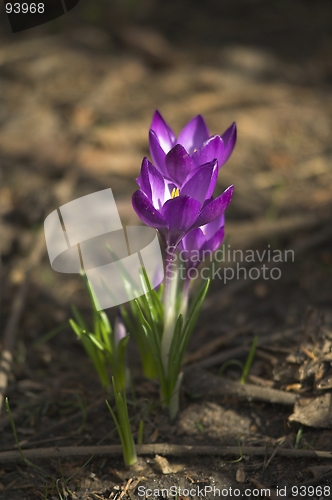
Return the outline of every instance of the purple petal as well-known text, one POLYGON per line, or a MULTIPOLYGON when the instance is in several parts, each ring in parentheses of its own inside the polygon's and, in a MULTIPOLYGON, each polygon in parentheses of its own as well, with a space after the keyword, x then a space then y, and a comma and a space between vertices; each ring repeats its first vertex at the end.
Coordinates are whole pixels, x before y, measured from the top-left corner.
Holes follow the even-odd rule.
POLYGON ((168 182, 170 181, 165 180, 166 186, 166 192, 170 193, 169 194, 169 196, 168 200, 171 196, 171 192, 172 193, 174 189, 177 189, 177 185, 173 182, 168 182))
POLYGON ((202 252, 204 252, 204 250, 208 250, 211 252, 215 252, 220 246, 224 238, 224 227, 222 227, 207 241, 206 241, 202 248, 202 252))
POLYGON ((148 183, 150 187, 151 198, 147 192, 146 193, 152 203, 157 209, 161 209, 164 203, 165 199, 165 182, 163 177, 159 171, 148 161, 145 168, 146 172, 148 183))
POLYGON ((119 344, 122 339, 126 337, 127 333, 126 328, 123 322, 122 315, 118 313, 115 320, 114 331, 114 341, 116 346, 119 344))
POLYGON ((224 145, 222 139, 217 135, 211 137, 206 141, 202 145, 202 146, 195 151, 192 156, 193 160, 197 166, 210 162, 215 159, 217 159, 219 167, 221 161, 224 150, 224 145))
POLYGON ((198 115, 191 120, 181 131, 176 144, 182 144, 191 156, 196 148, 197 149, 209 138, 209 133, 205 122, 202 116, 198 115))
POLYGON ((152 204, 147 195, 141 190, 137 190, 133 195, 132 200, 132 204, 135 211, 141 220, 147 225, 153 227, 157 229, 162 229, 167 227, 167 222, 165 218, 160 214, 152 204))
POLYGON ((155 132, 157 138, 162 149, 166 153, 172 148, 175 143, 176 138, 172 130, 165 121, 157 109, 153 116, 153 118, 151 123, 150 130, 155 132))
POLYGON ((162 215, 167 221, 169 230, 168 243, 170 245, 178 245, 179 242, 194 223, 200 211, 201 205, 198 201, 187 196, 179 196, 166 202, 162 210, 162 215))
POLYGON ((234 185, 231 185, 218 197, 205 205, 195 223, 195 228, 206 224, 212 221, 221 215, 226 209, 231 201, 234 189, 234 185))
POLYGON ((216 185, 217 180, 218 172, 217 162, 215 161, 204 165, 200 166, 195 169, 187 178, 181 190, 181 194, 190 196, 198 201, 203 205, 204 201, 211 197, 216 185))
POLYGON ((163 175, 165 175, 166 171, 165 162, 166 153, 165 152, 160 145, 158 138, 155 132, 151 130, 149 132, 149 147, 152 160, 154 164, 161 173, 163 175))
POLYGON ((196 168, 195 164, 183 146, 178 143, 166 156, 166 169, 170 179, 176 182, 180 188, 184 180, 190 172, 196 168))
POLYGON ((195 228, 190 230, 186 236, 182 240, 181 244, 186 252, 189 253, 194 250, 198 250, 203 246, 205 242, 205 238, 203 232, 200 228, 195 228))
POLYGON ((225 218, 223 213, 221 215, 211 222, 203 226, 200 227, 203 232, 207 241, 212 238, 214 234, 224 226, 224 222, 225 218))
POLYGON ((140 175, 136 180, 136 181, 138 185, 141 189, 148 197, 152 202, 152 194, 150 182, 149 180, 148 169, 149 164, 152 165, 149 161, 145 156, 142 161, 140 173, 140 175))
POLYGON ((218 162, 219 168, 224 164, 225 164, 228 159, 230 156, 235 146, 237 135, 237 131, 235 122, 222 134, 221 138, 224 144, 224 148, 221 156, 220 157, 218 162))
POLYGON ((140 175, 138 179, 137 178, 137 183, 141 189, 147 196, 154 206, 158 209, 160 209, 164 203, 165 199, 165 182, 163 177, 160 173, 152 164, 147 158, 144 158, 142 162, 140 175))
POLYGON ((199 255, 199 251, 205 243, 205 238, 200 228, 195 228, 190 230, 188 234, 184 236, 178 247, 181 252, 179 256, 181 262, 185 262, 186 268, 188 269, 199 266, 201 260, 199 255))

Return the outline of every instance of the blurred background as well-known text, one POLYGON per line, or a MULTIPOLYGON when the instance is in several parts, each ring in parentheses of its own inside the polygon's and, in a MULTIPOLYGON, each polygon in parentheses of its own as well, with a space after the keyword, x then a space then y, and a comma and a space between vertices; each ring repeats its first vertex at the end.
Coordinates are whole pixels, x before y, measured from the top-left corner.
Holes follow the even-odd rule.
MULTIPOLYGON (((64 202, 109 187, 113 189, 123 223, 136 224, 137 219, 131 207, 131 198, 142 157, 148 154, 147 134, 153 112, 157 108, 177 133, 196 114, 203 114, 212 134, 220 134, 235 120, 238 128, 238 141, 234 153, 220 173, 218 192, 235 183, 235 195, 227 215, 226 233, 233 248, 295 248, 295 261, 284 268, 279 281, 233 282, 226 286, 215 280, 205 311, 205 321, 215 319, 208 327, 212 336, 233 327, 251 323, 267 329, 301 323, 308 305, 317 307, 331 320, 331 284, 332 136, 332 2, 328 0, 228 0, 167 0, 82 0, 70 13, 40 27, 12 34, 2 3, 0 9, 0 213, 2 276, 2 319, 4 326, 9 318, 13 300, 33 259, 37 262, 33 270, 20 321, 21 362, 15 368, 18 379, 32 366, 38 366, 41 374, 59 374, 60 365, 67 384, 72 352, 80 352, 71 332, 61 333, 59 343, 35 345, 39 338, 68 320, 71 303, 88 312, 90 305, 79 278, 55 273, 50 267, 43 238, 43 221, 48 214, 64 202), (29 345, 34 345, 33 358, 29 359, 29 345), (71 351, 57 350, 59 346, 71 346, 71 351)), ((82 375, 78 372, 70 375, 78 380, 82 375)), ((193 341, 200 345, 202 333, 193 341)))

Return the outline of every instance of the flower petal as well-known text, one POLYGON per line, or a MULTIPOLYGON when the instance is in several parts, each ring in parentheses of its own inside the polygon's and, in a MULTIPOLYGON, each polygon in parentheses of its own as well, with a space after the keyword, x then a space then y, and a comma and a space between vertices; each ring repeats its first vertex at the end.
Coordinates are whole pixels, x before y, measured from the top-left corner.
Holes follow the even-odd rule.
POLYGON ((230 156, 235 146, 237 135, 237 131, 235 122, 222 134, 221 138, 223 142, 224 146, 224 148, 221 157, 220 157, 218 162, 219 168, 224 164, 225 164, 228 159, 230 156))
POLYGON ((150 182, 149 180, 148 169, 149 164, 152 165, 149 161, 145 156, 142 161, 140 173, 140 175, 136 180, 137 183, 141 190, 147 195, 150 200, 152 200, 152 194, 150 182))
POLYGON ((166 165, 166 170, 168 174, 170 179, 176 182, 180 188, 184 180, 190 172, 196 168, 196 166, 190 156, 182 145, 178 144, 166 155, 165 163, 166 165))
POLYGON ((195 169, 187 178, 181 190, 181 194, 190 196, 198 201, 203 205, 205 200, 211 198, 211 197, 216 185, 218 173, 218 169, 216 160, 210 163, 195 168, 195 169))
POLYGON ((220 246, 224 238, 225 230, 224 232, 224 227, 222 227, 207 241, 206 241, 202 248, 202 253, 207 250, 211 252, 215 252, 220 246))
POLYGON ((185 252, 189 253, 193 251, 194 250, 198 250, 203 246, 205 242, 205 238, 201 228, 194 228, 189 231, 184 237, 179 246, 182 246, 185 252))
POLYGON ((141 220, 147 225, 153 227, 157 229, 162 229, 167 227, 167 222, 165 218, 160 214, 152 204, 147 195, 141 190, 137 190, 133 195, 132 200, 132 204, 135 211, 141 220))
POLYGON ((195 223, 194 227, 198 227, 206 224, 212 221, 221 215, 226 209, 231 201, 234 189, 234 185, 231 185, 218 197, 205 205, 198 217, 195 223))
POLYGON ((178 247, 180 251, 180 262, 185 262, 187 269, 193 268, 198 266, 201 260, 199 254, 200 249, 202 248, 205 242, 205 238, 201 229, 199 228, 194 228, 189 231, 184 237, 181 241, 178 247))
POLYGON ((150 201, 151 199, 153 205, 159 210, 163 205, 165 201, 165 182, 164 178, 160 172, 149 162, 148 163, 147 168, 147 172, 148 180, 151 192, 151 196, 150 201))
POLYGON ((217 159, 219 167, 221 161, 224 150, 224 145, 222 140, 220 136, 216 135, 211 137, 206 141, 193 153, 192 158, 197 166, 210 162, 215 159, 217 159))
POLYGON ((207 241, 212 238, 214 234, 224 226, 225 217, 224 214, 222 214, 214 220, 203 226, 200 227, 203 232, 207 241))
POLYGON ((117 347, 121 340, 127 336, 127 331, 123 321, 122 315, 119 311, 116 316, 114 327, 114 342, 117 347))
POLYGON ((177 245, 183 237, 189 230, 194 223, 200 211, 201 205, 198 201, 187 196, 179 196, 167 201, 162 210, 162 215, 167 221, 169 230, 168 241, 168 245, 177 245))
POLYGON ((151 123, 150 130, 155 132, 157 138, 162 149, 166 153, 172 148, 175 143, 176 138, 172 130, 165 121, 160 113, 156 110, 153 116, 153 118, 151 123))
POLYGON ((152 160, 157 169, 161 172, 162 175, 165 175, 166 170, 165 169, 165 160, 166 154, 160 145, 158 138, 155 132, 151 130, 149 132, 149 147, 152 160))
POLYGON ((137 183, 141 189, 147 196, 154 206, 155 208, 160 209, 164 203, 165 199, 165 182, 163 177, 161 174, 152 164, 147 158, 144 158, 142 162, 140 175, 137 179, 137 183))
POLYGON ((208 129, 204 120, 202 116, 198 115, 191 120, 181 131, 176 144, 182 144, 191 156, 196 148, 197 149, 208 139, 209 135, 208 129))

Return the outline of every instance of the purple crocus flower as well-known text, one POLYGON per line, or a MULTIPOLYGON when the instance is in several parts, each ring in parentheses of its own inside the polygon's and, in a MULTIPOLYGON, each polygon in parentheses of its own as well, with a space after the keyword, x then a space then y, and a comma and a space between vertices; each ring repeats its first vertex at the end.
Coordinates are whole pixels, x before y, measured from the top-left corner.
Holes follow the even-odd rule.
POLYGON ((221 136, 217 135, 210 136, 209 132, 203 117, 199 115, 193 118, 182 130, 177 139, 174 133, 158 111, 156 110, 153 117, 149 133, 149 144, 151 157, 154 164, 161 174, 168 179, 176 183, 185 178, 188 173, 196 167, 210 162, 216 159, 218 168, 222 167, 231 154, 234 148, 236 140, 236 126, 234 122, 221 136), (176 151, 171 154, 171 158, 168 157, 171 151, 176 151))
POLYGON ((127 336, 127 331, 123 321, 122 314, 118 311, 117 315, 116 316, 114 327, 114 343, 116 347, 118 346, 121 340, 127 336))
POLYGON ((180 260, 185 261, 187 270, 198 267, 198 266, 204 259, 207 253, 210 255, 219 248, 224 238, 224 213, 211 222, 201 227, 190 230, 180 243, 178 247, 180 251, 180 260))
MULTIPOLYGON (((144 223, 159 230, 167 246, 175 248, 186 234, 192 229, 205 225, 213 221, 223 214, 231 200, 234 188, 233 186, 228 187, 219 197, 213 200, 212 195, 217 182, 218 168, 216 160, 199 166, 188 172, 181 183, 179 178, 176 184, 165 178, 145 157, 142 164, 140 177, 136 180, 140 188, 133 195, 133 207, 137 214, 144 223)), ((177 152, 173 153, 175 148, 168 154, 177 158, 177 152)))

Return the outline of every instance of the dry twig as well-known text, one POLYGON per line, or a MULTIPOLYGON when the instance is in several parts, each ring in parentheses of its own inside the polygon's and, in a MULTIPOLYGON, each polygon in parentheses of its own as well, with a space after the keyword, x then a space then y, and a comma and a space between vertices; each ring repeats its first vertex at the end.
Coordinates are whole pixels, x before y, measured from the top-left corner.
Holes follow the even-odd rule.
POLYGON ((254 400, 280 404, 288 406, 294 406, 298 395, 284 391, 258 386, 251 384, 242 384, 238 382, 231 381, 195 368, 195 369, 186 372, 185 383, 185 387, 187 391, 193 394, 204 394, 204 396, 211 396, 215 397, 226 396, 233 396, 250 401, 254 400))
MULTIPOLYGON (((182 445, 163 443, 153 444, 140 445, 136 447, 138 455, 152 455, 183 456, 194 456, 198 455, 207 456, 239 456, 240 450, 243 455, 256 456, 264 456, 273 452, 276 448, 268 447, 241 446, 241 450, 236 446, 208 446, 182 445)), ((109 457, 122 455, 122 449, 121 445, 112 445, 110 446, 84 446, 60 447, 44 448, 24 450, 24 457, 29 460, 59 458, 99 456, 109 457)), ((301 458, 305 457, 312 458, 332 459, 332 451, 323 451, 292 449, 285 449, 279 448, 276 455, 294 458, 301 458)), ((0 453, 0 464, 20 462, 22 459, 19 451, 5 451, 0 453)))
MULTIPOLYGON (((252 338, 247 341, 248 342, 243 342, 240 346, 225 350, 224 350, 205 359, 203 359, 189 366, 188 369, 193 368, 209 368, 221 364, 230 359, 236 358, 241 356, 249 352, 251 341, 252 343, 252 338)), ((285 338, 290 338, 302 331, 302 328, 298 327, 275 332, 270 334, 266 334, 259 336, 258 341, 258 346, 268 345, 281 340, 285 338)))
MULTIPOLYGON (((236 337, 242 334, 249 333, 252 331, 253 327, 252 325, 246 325, 234 329, 227 333, 220 335, 212 340, 204 343, 200 348, 193 352, 191 352, 185 355, 184 363, 185 365, 195 363, 205 359, 211 354, 220 348, 231 343, 236 337)), ((209 330, 209 328, 205 326, 205 331, 209 330)))

